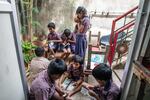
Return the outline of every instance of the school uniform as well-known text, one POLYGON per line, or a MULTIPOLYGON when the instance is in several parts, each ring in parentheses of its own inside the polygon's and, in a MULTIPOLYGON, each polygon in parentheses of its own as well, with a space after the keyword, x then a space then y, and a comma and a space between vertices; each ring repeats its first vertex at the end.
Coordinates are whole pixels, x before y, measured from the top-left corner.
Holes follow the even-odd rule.
POLYGON ((60 45, 60 51, 63 51, 63 49, 66 49, 70 48, 70 43, 68 42, 65 44, 63 43, 69 39, 63 34, 61 35, 62 43, 60 45))
MULTIPOLYGON (((69 37, 70 40, 75 41, 76 41, 76 34, 75 33, 71 33, 69 37)), ((72 53, 75 53, 75 43, 70 43, 70 48, 72 53)))
POLYGON ((120 90, 116 84, 111 81, 110 82, 107 86, 100 87, 102 86, 95 86, 93 90, 99 97, 101 100, 118 100, 120 92, 120 90))
POLYGON ((31 82, 37 77, 40 72, 42 72, 42 71, 47 69, 50 62, 49 60, 43 57, 36 57, 31 60, 30 71, 30 82, 31 82))
MULTIPOLYGON (((48 47, 54 50, 55 52, 59 50, 60 45, 61 44, 56 42, 52 43, 54 42, 49 42, 48 45, 48 47)), ((60 39, 59 35, 55 32, 51 32, 53 33, 49 33, 48 36, 48 41, 55 40, 60 40, 60 39)))
POLYGON ((30 100, 50 100, 53 96, 55 92, 55 82, 51 79, 48 77, 47 70, 44 71, 40 73, 39 74, 37 78, 33 81, 30 89, 30 100))
POLYGON ((81 32, 77 32, 76 35, 76 41, 75 50, 75 54, 80 56, 83 57, 85 56, 85 54, 87 46, 86 32, 87 32, 90 26, 90 22, 88 16, 85 16, 82 20, 81 24, 84 26, 83 31, 81 32))
POLYGON ((69 73, 69 78, 73 80, 74 81, 78 81, 80 78, 82 81, 84 76, 83 71, 83 66, 81 66, 77 69, 75 69, 72 65, 70 66, 69 67, 67 72, 69 73))

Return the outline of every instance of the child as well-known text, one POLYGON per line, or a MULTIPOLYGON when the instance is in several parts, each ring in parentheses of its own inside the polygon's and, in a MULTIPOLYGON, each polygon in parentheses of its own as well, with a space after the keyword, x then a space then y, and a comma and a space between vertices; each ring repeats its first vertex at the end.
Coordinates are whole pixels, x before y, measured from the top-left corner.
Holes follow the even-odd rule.
POLYGON ((76 37, 75 33, 71 32, 73 33, 70 33, 68 40, 68 41, 70 44, 70 48, 72 53, 75 53, 75 47, 76 41, 76 37))
POLYGON ((96 86, 93 86, 86 83, 81 84, 84 85, 82 86, 88 89, 89 93, 89 95, 90 95, 95 98, 97 99, 95 100, 118 100, 120 91, 116 84, 114 82, 113 84, 112 77, 112 72, 111 68, 107 65, 103 63, 101 63, 92 70, 92 74, 98 83, 100 85, 96 86))
POLYGON ((70 96, 71 96, 77 92, 78 92, 79 89, 77 88, 82 84, 83 80, 83 58, 77 55, 75 55, 74 57, 73 55, 72 61, 73 61, 70 65, 67 72, 61 77, 60 82, 63 83, 66 77, 67 78, 71 79, 71 81, 72 81, 74 86, 75 86, 73 90, 73 91, 70 92, 70 96))
POLYGON ((49 65, 50 61, 44 57, 44 55, 45 51, 43 47, 38 47, 35 49, 35 53, 36 57, 35 57, 31 60, 30 71, 30 82, 31 82, 39 75, 37 74, 44 70, 47 69, 48 65, 49 65))
POLYGON ((87 10, 83 7, 78 7, 76 11, 77 19, 78 17, 80 22, 81 21, 80 23, 81 27, 76 28, 80 31, 77 31, 76 38, 75 53, 75 54, 80 56, 84 58, 85 56, 85 54, 87 46, 86 32, 87 32, 90 26, 90 21, 88 16, 87 15, 87 10))
POLYGON ((41 72, 39 74, 37 77, 32 83, 30 90, 30 100, 71 100, 68 96, 63 94, 67 94, 60 90, 61 89, 56 86, 55 81, 59 78, 60 78, 63 73, 67 70, 67 67, 64 61, 60 59, 56 59, 52 60, 48 66, 48 69, 41 72))
POLYGON ((54 56, 55 54, 55 52, 58 51, 61 40, 61 39, 55 31, 55 24, 52 22, 50 22, 47 26, 49 30, 50 33, 48 35, 48 40, 47 38, 48 42, 48 47, 50 51, 51 51, 54 56))
POLYGON ((62 35, 61 34, 62 43, 60 44, 60 48, 62 52, 63 50, 63 54, 61 56, 62 59, 66 59, 70 54, 71 53, 70 44, 68 40, 69 40, 69 35, 70 37, 71 31, 69 29, 65 29, 62 35))

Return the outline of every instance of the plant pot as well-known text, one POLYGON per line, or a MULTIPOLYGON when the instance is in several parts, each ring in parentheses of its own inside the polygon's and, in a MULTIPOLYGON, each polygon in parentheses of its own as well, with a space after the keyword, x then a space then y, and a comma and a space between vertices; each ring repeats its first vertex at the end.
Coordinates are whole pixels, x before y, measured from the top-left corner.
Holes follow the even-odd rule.
POLYGON ((44 45, 43 41, 37 40, 36 40, 32 42, 34 46, 35 45, 41 47, 45 46, 44 45))

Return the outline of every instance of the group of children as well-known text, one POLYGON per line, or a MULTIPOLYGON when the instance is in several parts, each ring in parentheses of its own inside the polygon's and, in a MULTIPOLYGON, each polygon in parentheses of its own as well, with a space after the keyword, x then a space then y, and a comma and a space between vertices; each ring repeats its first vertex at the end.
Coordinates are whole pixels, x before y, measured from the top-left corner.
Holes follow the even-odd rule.
MULTIPOLYGON (((84 7, 78 7, 76 11, 77 18, 76 16, 75 20, 76 24, 74 32, 72 32, 68 29, 65 29, 61 35, 57 34, 55 30, 55 25, 52 21, 47 26, 49 30, 48 39, 48 50, 53 53, 51 54, 55 57, 55 53, 58 51, 63 51, 63 55, 62 53, 61 58, 54 58, 54 59, 50 61, 47 67, 40 67, 39 70, 40 70, 32 82, 30 89, 30 100, 71 100, 71 97, 76 93, 80 91, 84 88, 87 90, 89 95, 97 100, 118 100, 119 90, 119 88, 113 83, 112 78, 112 73, 111 69, 108 65, 104 64, 103 63, 98 65, 92 70, 84 70, 84 58, 87 45, 86 33, 89 28, 90 22, 89 24, 89 19, 86 15, 87 11, 84 7), (96 86, 91 85, 85 82, 84 81, 84 76, 88 74, 90 74, 94 76, 98 83, 98 85, 96 86), (66 79, 69 79, 71 84, 72 84, 73 88, 70 92, 66 91, 68 87, 64 87, 63 84, 66 79), (68 65, 64 60, 71 54, 69 53, 74 53, 74 55, 71 59, 71 60, 68 65)), ((44 58, 42 58, 44 49, 40 47, 38 47, 38 53, 42 52, 38 59, 36 58, 33 65, 37 65, 33 67, 35 68, 38 67, 39 61, 40 61, 41 66, 46 65, 42 63, 44 58)), ((47 60, 45 63, 47 64, 47 60)), ((32 60, 31 63, 33 63, 32 60)), ((37 51, 36 49, 35 52, 37 51)), ((36 55, 38 54, 37 52, 36 55)))
MULTIPOLYGON (((116 84, 113 82, 112 77, 112 71, 110 67, 106 64, 102 63, 98 65, 92 70, 84 70, 83 63, 83 58, 77 55, 75 55, 74 57, 73 55, 72 61, 68 67, 68 69, 61 77, 59 81, 60 81, 62 85, 65 79, 69 79, 71 80, 70 83, 72 83, 73 87, 73 89, 71 90, 69 90, 68 96, 71 97, 78 92, 85 88, 87 90, 83 92, 89 91, 88 92, 88 93, 90 96, 95 98, 95 100, 119 100, 119 97, 120 91, 116 84), (93 75, 93 76, 96 80, 98 84, 99 85, 94 86, 88 83, 84 82, 84 76, 87 75, 86 71, 87 73, 88 71, 88 75, 93 75)), ((65 87, 66 91, 67 90, 66 88, 68 87, 65 87)), ((59 86, 62 88, 64 87, 59 86)), ((68 85, 70 85, 69 83, 68 85)))
POLYGON ((74 53, 75 51, 75 46, 74 48, 75 44, 75 38, 73 33, 70 33, 72 32, 68 29, 65 29, 63 33, 60 35, 59 34, 55 32, 55 24, 52 22, 50 22, 47 27, 48 27, 49 31, 48 38, 48 49, 52 54, 53 55, 55 56, 55 52, 59 51, 63 51, 63 53, 61 57, 63 59, 65 59, 69 56, 71 52, 74 53))
POLYGON ((76 18, 75 16, 74 20, 76 23, 75 27, 73 32, 72 33, 69 29, 65 29, 61 35, 57 35, 59 34, 55 32, 55 24, 52 22, 49 23, 47 27, 48 27, 49 31, 48 38, 48 43, 49 51, 51 51, 54 56, 55 54, 55 52, 59 51, 63 51, 63 53, 61 57, 61 58, 66 59, 69 55, 71 53, 75 53, 75 54, 80 56, 84 58, 87 46, 87 42, 86 35, 87 32, 90 27, 90 21, 88 16, 87 15, 87 10, 83 7, 78 7, 76 11, 76 18))
POLYGON ((103 63, 102 63, 98 65, 92 70, 88 70, 89 74, 93 75, 93 76, 96 80, 98 84, 97 86, 90 85, 89 83, 84 82, 84 77, 86 72, 84 69, 83 62, 83 58, 77 55, 76 55, 72 57, 72 61, 67 65, 63 60, 59 59, 54 59, 49 63, 48 68, 38 74, 32 83, 30 89, 30 100, 71 100, 71 97, 75 94, 80 91, 84 88, 88 91, 88 93, 90 96, 95 98, 95 100, 119 100, 119 93, 120 93, 119 89, 112 79, 112 72, 111 68, 107 65, 103 63), (69 79, 71 80, 70 83, 72 83, 74 89, 67 91, 67 87, 63 87, 62 85, 65 79, 69 79))

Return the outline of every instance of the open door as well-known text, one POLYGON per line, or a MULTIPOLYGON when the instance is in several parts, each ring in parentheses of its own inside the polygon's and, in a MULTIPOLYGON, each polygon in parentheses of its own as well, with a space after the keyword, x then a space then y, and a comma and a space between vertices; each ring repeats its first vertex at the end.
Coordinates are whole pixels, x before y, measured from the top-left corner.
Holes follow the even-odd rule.
POLYGON ((0 100, 27 100, 27 96, 28 90, 27 85, 25 79, 25 73, 23 60, 21 47, 19 37, 19 30, 17 16, 16 11, 15 0, 0 0, 0 100))

